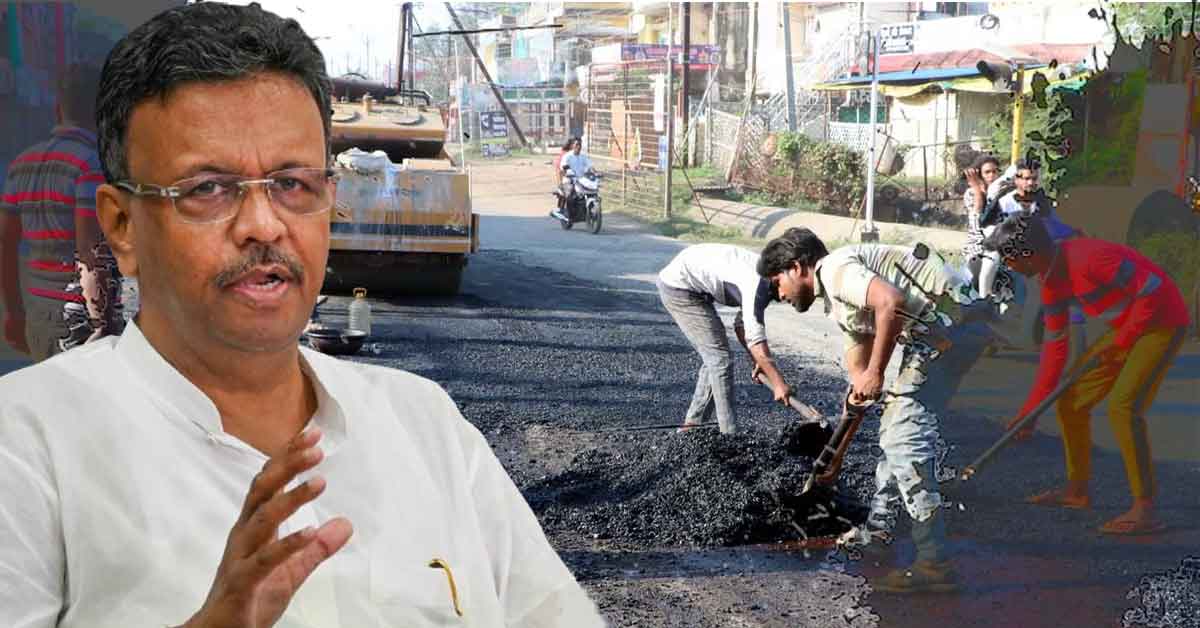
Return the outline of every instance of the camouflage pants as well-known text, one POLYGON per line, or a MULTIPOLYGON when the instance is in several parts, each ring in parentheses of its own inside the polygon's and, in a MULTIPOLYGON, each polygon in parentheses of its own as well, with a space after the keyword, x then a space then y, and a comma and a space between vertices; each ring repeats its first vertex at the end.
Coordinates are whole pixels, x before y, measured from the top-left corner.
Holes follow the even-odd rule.
POLYGON ((913 522, 913 536, 919 559, 936 561, 945 559, 945 528, 941 511, 942 501, 938 485, 939 448, 944 452, 938 421, 945 413, 964 376, 982 355, 992 337, 992 331, 983 323, 953 325, 945 333, 954 346, 932 358, 908 346, 904 348, 899 374, 885 395, 879 435, 880 452, 876 468, 876 490, 872 500, 870 520, 873 527, 890 530, 894 502, 899 499, 913 522))

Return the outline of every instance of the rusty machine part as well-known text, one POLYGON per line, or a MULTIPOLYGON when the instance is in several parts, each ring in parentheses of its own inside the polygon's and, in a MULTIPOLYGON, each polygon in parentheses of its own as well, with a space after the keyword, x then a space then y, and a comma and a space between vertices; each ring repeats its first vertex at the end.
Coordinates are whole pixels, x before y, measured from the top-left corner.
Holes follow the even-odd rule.
POLYGON ((331 149, 336 154, 356 147, 365 151, 383 150, 394 163, 402 163, 406 159, 445 159, 445 130, 439 110, 426 105, 405 105, 390 99, 377 99, 370 93, 364 93, 357 99, 332 102, 331 149))

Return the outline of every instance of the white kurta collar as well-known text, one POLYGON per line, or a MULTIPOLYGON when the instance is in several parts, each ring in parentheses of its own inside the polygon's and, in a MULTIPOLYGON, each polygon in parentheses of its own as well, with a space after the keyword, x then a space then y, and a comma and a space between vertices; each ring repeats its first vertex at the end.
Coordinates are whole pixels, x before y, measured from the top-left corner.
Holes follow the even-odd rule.
MULTIPOLYGON (((233 438, 224 432, 219 412, 212 400, 168 362, 149 342, 134 321, 130 319, 117 342, 116 352, 128 367, 130 373, 142 380, 161 405, 177 414, 179 419, 189 422, 205 432, 209 438, 233 438)), ((312 420, 323 432, 321 449, 328 455, 347 438, 348 422, 344 405, 345 395, 340 394, 336 359, 327 357, 304 347, 300 347, 301 368, 311 378, 318 400, 318 408, 312 420)))

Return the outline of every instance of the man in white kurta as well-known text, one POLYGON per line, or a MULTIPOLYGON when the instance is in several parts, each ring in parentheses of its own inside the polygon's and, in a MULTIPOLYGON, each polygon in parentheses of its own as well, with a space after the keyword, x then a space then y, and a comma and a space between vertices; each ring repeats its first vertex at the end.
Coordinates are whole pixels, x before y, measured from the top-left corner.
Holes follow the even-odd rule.
MULTIPOLYGON (((122 336, 103 339, 0 379, 0 626, 27 628, 59 627, 102 628, 156 627, 185 620, 201 606, 248 485, 266 461, 265 455, 223 432, 215 406, 198 389, 172 368, 131 323, 122 336)), ((405 626, 601 626, 596 610, 547 541, 535 517, 477 429, 466 421, 441 386, 407 372, 342 361, 302 348, 306 372, 317 383, 318 409, 311 422, 322 430, 325 458, 315 470, 328 480, 328 491, 284 522, 280 536, 338 515, 353 521, 355 532, 349 543, 312 574, 277 627, 350 628, 405 626), (427 566, 438 557, 451 567, 463 618, 457 616, 445 570, 427 566)))
POLYGON ((97 188, 97 217, 124 276, 138 279, 139 310, 120 338, 106 337, 0 379, 0 626, 7 628, 182 628, 595 627, 604 625, 595 607, 551 547, 532 512, 484 440, 437 384, 402 371, 340 361, 300 347, 298 341, 323 284, 330 240, 330 211, 336 199, 336 172, 329 167, 330 99, 324 59, 296 23, 251 6, 204 2, 175 7, 135 29, 114 46, 105 65, 97 105, 98 145, 106 182, 97 188))

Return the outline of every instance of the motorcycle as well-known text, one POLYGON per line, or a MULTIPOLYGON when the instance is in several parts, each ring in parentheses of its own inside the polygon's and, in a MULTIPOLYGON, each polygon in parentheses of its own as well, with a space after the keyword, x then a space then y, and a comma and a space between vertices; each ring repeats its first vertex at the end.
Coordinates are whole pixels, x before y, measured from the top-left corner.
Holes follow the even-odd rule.
POLYGON ((556 188, 553 193, 559 200, 563 208, 552 213, 553 217, 559 221, 562 228, 569 231, 576 222, 584 222, 593 235, 600 232, 602 221, 602 207, 599 192, 599 181, 603 176, 599 173, 593 172, 577 175, 569 168, 564 170, 567 180, 566 187, 573 192, 564 202, 562 187, 556 188))

